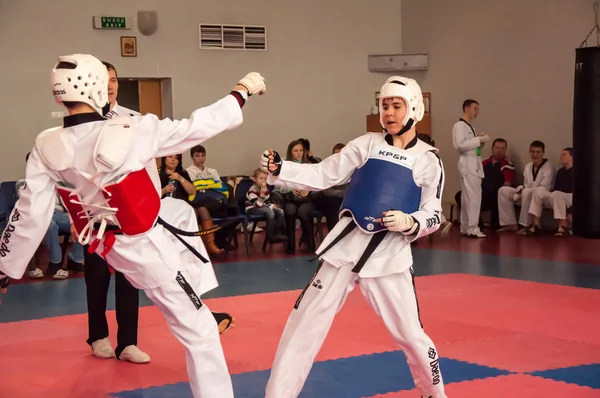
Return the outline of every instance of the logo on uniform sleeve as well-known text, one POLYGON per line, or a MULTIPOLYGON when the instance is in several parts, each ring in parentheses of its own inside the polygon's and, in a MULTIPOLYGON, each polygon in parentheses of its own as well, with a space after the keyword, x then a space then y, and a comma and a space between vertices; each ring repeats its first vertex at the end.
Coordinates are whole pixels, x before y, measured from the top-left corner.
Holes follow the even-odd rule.
POLYGON ((14 213, 11 218, 11 222, 15 222, 19 220, 20 216, 18 209, 16 209, 15 208, 14 213))
POLYGON ((15 230, 15 226, 10 223, 9 223, 6 228, 5 227, 4 233, 0 242, 0 257, 6 257, 7 253, 11 252, 10 248, 9 250, 10 238, 15 230))
POLYGON ((437 210, 434 214, 434 216, 426 219, 426 228, 431 228, 436 225, 440 225, 441 223, 441 219, 440 215, 438 211, 437 210))

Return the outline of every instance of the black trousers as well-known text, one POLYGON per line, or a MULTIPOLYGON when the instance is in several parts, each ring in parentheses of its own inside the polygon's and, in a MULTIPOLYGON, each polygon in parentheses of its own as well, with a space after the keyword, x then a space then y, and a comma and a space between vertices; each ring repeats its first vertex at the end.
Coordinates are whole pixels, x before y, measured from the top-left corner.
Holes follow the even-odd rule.
MULTIPOLYGON (((89 254, 85 246, 84 251, 85 260, 84 273, 86 288, 88 315, 88 329, 89 337, 86 343, 91 344, 96 341, 108 337, 109 333, 106 311, 108 293, 111 277, 110 271, 104 259, 96 254, 89 254)), ((130 345, 137 345, 138 325, 139 290, 133 287, 123 274, 115 271, 115 290, 116 318, 118 325, 116 354, 118 358, 124 348, 130 345)))
POLYGON ((325 216, 327 225, 328 231, 331 231, 335 226, 339 220, 339 210, 341 206, 343 199, 338 197, 323 195, 315 195, 311 200, 315 209, 325 216))

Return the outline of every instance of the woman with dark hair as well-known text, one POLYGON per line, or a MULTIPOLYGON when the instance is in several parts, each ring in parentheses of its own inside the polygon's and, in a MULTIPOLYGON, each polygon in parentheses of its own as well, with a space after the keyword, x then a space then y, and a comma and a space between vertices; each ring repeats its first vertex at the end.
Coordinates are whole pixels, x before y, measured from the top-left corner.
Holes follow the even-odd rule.
MULTIPOLYGON (((284 210, 287 233, 287 239, 286 252, 289 254, 295 253, 295 222, 296 218, 300 219, 302 229, 306 244, 306 250, 311 253, 315 251, 315 241, 313 225, 313 219, 315 210, 308 191, 301 191, 279 187, 276 187, 274 193, 274 200, 281 202, 280 204, 284 210)), ((307 156, 303 143, 299 140, 294 140, 288 145, 286 159, 298 163, 308 163, 307 156)))
POLYGON ((298 140, 303 146, 306 159, 307 164, 308 163, 312 163, 313 164, 318 163, 323 159, 316 157, 314 157, 312 152, 310 149, 310 142, 308 139, 304 138, 299 138, 298 140))
MULTIPOLYGON (((196 189, 192 182, 188 172, 182 167, 182 154, 163 157, 160 161, 159 175, 161 183, 161 197, 170 196, 190 203, 196 193, 196 189)), ((195 210, 199 217, 201 222, 201 229, 206 230, 214 227, 210 213, 206 207, 196 207, 195 210)), ((212 255, 217 255, 222 253, 223 249, 218 248, 215 243, 214 233, 202 237, 208 253, 212 255)))

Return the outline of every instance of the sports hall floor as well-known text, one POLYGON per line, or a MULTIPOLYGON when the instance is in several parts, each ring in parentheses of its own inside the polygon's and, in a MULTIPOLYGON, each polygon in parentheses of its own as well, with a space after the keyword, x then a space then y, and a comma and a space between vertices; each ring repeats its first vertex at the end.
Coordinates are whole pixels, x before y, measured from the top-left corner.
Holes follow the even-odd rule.
MULTIPOLYGON (((441 357, 440 364, 449 398, 591 398, 600 396, 600 242, 576 238, 522 237, 514 234, 490 235, 484 240, 472 240, 460 237, 456 227, 448 238, 425 239, 414 248, 416 283, 423 324, 435 342, 441 357)), ((149 365, 138 365, 94 358, 86 342, 86 307, 83 277, 62 281, 27 281, 11 285, 7 294, 0 297, 0 398, 118 397, 123 398, 192 397, 187 382, 183 350, 169 332, 162 317, 142 294, 139 346, 153 358, 149 365)), ((306 256, 287 257, 278 247, 266 257, 260 252, 263 235, 258 233, 249 259, 243 248, 215 266, 221 286, 204 298, 211 310, 231 312, 237 319, 236 327, 221 336, 237 397, 262 398, 277 344, 288 315, 299 292, 310 277, 315 266, 306 256)), ((402 352, 396 348, 384 327, 356 288, 337 317, 300 397, 339 398, 385 397, 390 398, 418 397, 402 352)), ((111 328, 116 331, 114 319, 114 297, 111 290, 109 301, 111 328)))

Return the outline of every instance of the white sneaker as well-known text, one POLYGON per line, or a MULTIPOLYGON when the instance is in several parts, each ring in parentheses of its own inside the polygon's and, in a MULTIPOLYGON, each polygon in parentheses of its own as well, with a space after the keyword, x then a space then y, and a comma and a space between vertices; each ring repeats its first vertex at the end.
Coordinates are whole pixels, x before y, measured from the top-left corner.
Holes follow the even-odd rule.
POLYGON ((441 230, 441 234, 440 234, 442 238, 446 237, 453 225, 452 222, 448 221, 447 221, 442 225, 441 230))
POLYGON ((105 339, 98 340, 92 343, 92 348, 93 352, 96 357, 104 359, 113 358, 116 356, 108 338, 103 338, 105 339))
POLYGON ((130 345, 125 348, 120 355, 119 360, 129 361, 136 364, 141 364, 150 362, 150 359, 149 355, 140 350, 136 345, 130 345))
POLYGON ((485 238, 486 236, 485 234, 480 231, 478 231, 475 233, 468 234, 468 237, 473 238, 485 238))
POLYGON ((40 269, 36 267, 34 270, 29 270, 28 273, 28 277, 34 279, 39 279, 44 278, 44 274, 41 269, 40 269))
MULTIPOLYGON (((247 226, 247 232, 251 232, 253 227, 254 223, 248 223, 247 226)), ((261 228, 257 226, 256 227, 254 232, 257 233, 265 231, 261 228)), ((241 223, 239 226, 240 231, 243 232, 243 226, 241 223)))
POLYGON ((53 279, 62 280, 67 279, 69 276, 69 272, 65 269, 60 269, 54 274, 53 279))

